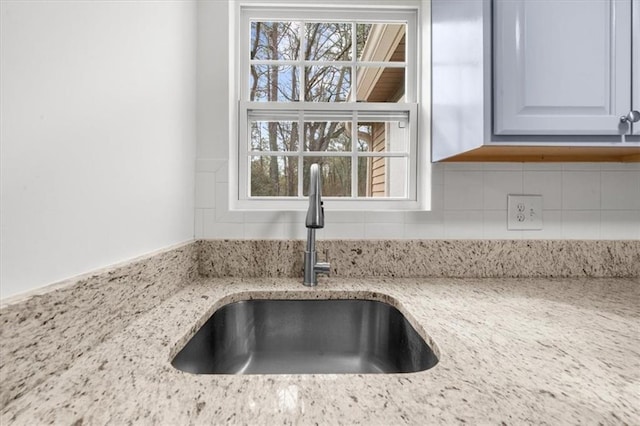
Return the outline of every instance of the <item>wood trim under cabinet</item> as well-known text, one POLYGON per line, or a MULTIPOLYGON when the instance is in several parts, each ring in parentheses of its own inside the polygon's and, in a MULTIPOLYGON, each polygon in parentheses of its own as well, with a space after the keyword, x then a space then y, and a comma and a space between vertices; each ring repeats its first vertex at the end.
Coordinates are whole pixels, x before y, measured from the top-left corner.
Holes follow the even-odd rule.
POLYGON ((521 146, 483 146, 458 155, 441 160, 441 162, 640 162, 640 147, 579 147, 521 146))

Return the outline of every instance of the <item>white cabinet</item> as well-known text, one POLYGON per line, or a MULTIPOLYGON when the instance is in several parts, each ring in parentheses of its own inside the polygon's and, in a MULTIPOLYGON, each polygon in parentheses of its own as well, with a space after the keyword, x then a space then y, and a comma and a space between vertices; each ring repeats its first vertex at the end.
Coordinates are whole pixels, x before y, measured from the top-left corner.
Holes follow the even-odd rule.
POLYGON ((520 154, 523 161, 572 161, 571 154, 575 161, 640 161, 640 122, 634 125, 633 136, 629 135, 630 126, 619 118, 640 107, 640 0, 432 0, 432 161, 449 159, 460 160, 519 161, 520 154))
POLYGON ((494 133, 500 135, 616 135, 626 130, 627 125, 620 122, 620 115, 626 115, 631 108, 631 0, 537 0, 496 0, 493 5, 494 99, 494 133))
MULTIPOLYGON (((640 111, 640 0, 632 0, 632 49, 633 47, 632 56, 632 86, 633 90, 632 99, 632 108, 636 110, 640 111)), ((634 126, 634 135, 640 135, 640 123, 636 123, 634 126)))

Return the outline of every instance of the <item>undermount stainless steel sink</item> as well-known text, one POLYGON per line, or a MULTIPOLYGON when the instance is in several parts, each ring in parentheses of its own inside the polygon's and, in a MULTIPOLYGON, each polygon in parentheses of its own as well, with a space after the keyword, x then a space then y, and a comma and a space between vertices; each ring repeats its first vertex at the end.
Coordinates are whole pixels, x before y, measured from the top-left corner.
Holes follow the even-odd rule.
POLYGON ((172 365, 179 370, 199 374, 261 374, 404 373, 421 371, 433 367, 438 361, 437 356, 401 313, 395 308, 385 303, 366 300, 248 300, 228 304, 216 311, 173 359, 172 365))

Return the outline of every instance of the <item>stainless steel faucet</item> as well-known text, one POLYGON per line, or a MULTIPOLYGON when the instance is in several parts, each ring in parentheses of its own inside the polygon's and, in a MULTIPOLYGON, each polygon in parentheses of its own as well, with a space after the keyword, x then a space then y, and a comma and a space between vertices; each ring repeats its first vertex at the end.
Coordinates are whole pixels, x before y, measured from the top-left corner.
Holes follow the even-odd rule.
POLYGON ((317 274, 321 273, 329 275, 330 271, 330 264, 327 262, 317 262, 317 258, 315 234, 316 229, 324 228, 324 213, 323 204, 321 196, 321 182, 318 164, 313 163, 310 168, 309 203, 305 224, 307 231, 307 242, 304 259, 304 277, 303 284, 307 286, 316 286, 318 282, 317 274))

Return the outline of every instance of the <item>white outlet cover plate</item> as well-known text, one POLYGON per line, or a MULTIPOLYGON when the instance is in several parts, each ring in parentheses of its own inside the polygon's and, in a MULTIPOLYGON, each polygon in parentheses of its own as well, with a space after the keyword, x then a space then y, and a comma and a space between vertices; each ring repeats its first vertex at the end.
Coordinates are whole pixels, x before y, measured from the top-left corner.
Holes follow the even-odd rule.
POLYGON ((543 230, 542 201, 542 195, 520 195, 508 194, 508 207, 507 216, 508 220, 507 227, 508 230, 543 230))

